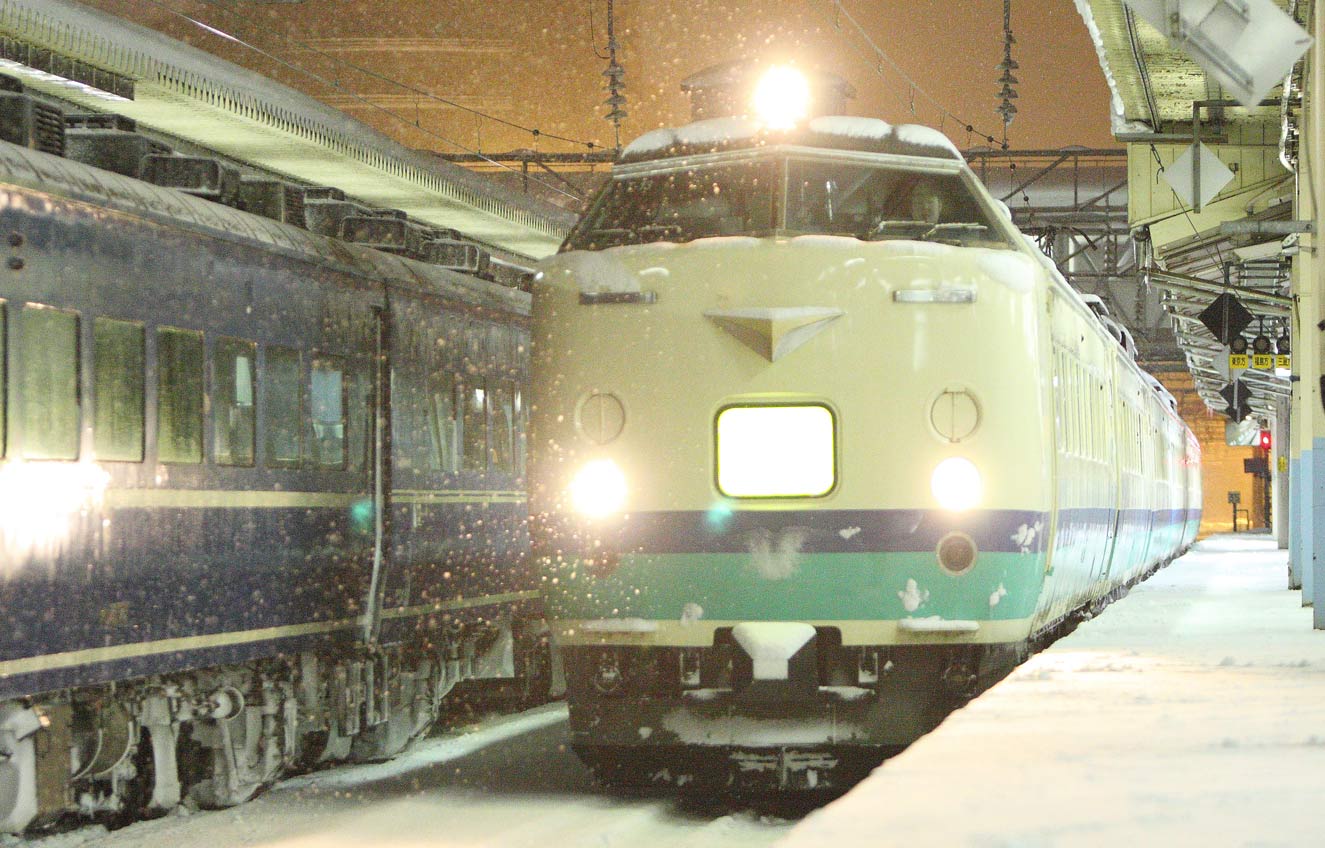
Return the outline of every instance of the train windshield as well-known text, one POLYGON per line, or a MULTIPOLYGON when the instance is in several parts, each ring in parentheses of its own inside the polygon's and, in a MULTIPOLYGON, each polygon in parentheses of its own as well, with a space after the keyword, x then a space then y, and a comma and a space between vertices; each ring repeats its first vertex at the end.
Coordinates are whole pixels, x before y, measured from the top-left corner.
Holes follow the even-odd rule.
POLYGON ((567 247, 594 250, 620 245, 659 242, 683 242, 701 238, 730 235, 768 235, 774 230, 774 201, 778 175, 773 161, 684 170, 613 181, 606 197, 596 204, 567 247))
POLYGON ((835 161, 830 159, 771 157, 764 159, 614 179, 563 249, 599 250, 620 245, 686 241, 719 236, 753 236, 822 234, 851 236, 864 240, 910 239, 980 247, 1010 247, 1009 242, 959 174, 912 170, 892 165, 835 161))
POLYGON ((898 168, 815 160, 794 160, 789 161, 785 210, 785 231, 795 234, 830 234, 854 236, 863 240, 911 239, 981 247, 1008 247, 1007 240, 958 174, 919 172, 898 168))

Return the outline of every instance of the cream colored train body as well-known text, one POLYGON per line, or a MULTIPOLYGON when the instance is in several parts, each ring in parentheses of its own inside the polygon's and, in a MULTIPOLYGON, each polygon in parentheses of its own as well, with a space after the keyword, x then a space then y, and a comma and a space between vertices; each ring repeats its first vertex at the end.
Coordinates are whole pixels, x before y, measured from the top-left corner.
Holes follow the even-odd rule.
POLYGON ((636 772, 677 776, 717 773, 796 786, 821 785, 848 764, 873 763, 932 727, 953 705, 1004 674, 1039 642, 1177 555, 1195 538, 1200 502, 1198 447, 1166 394, 1125 352, 1122 333, 1076 294, 990 197, 949 142, 933 131, 861 119, 823 118, 778 135, 729 118, 653 133, 626 149, 609 185, 535 284, 530 459, 534 538, 552 625, 566 662, 573 737, 578 753, 607 776, 636 772))

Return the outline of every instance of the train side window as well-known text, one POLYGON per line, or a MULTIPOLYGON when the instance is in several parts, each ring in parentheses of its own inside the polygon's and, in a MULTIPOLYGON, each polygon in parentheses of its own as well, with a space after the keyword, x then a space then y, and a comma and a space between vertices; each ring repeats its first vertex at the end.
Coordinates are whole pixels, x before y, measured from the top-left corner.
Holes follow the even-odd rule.
POLYGON ((463 402, 461 428, 463 469, 467 471, 484 471, 487 467, 487 412, 488 396, 485 382, 478 377, 465 384, 462 394, 463 402))
POLYGON ((392 410, 392 450, 395 467, 400 472, 408 471, 420 473, 436 471, 441 469, 431 419, 431 401, 427 393, 424 377, 408 366, 392 370, 391 406, 392 410))
POLYGON ((498 381, 493 386, 489 404, 490 414, 490 433, 489 446, 491 466, 500 472, 515 473, 514 451, 515 447, 514 420, 514 407, 515 387, 511 381, 498 381))
POLYGON ((524 393, 521 385, 517 383, 514 388, 513 400, 515 437, 515 474, 519 477, 524 477, 526 470, 528 419, 528 412, 524 402, 524 393))
POLYGON ((30 459, 73 460, 78 458, 80 418, 79 375, 79 315, 31 304, 24 307, 20 316, 18 392, 22 401, 23 456, 30 459))
POLYGON ((139 323, 96 317, 93 326, 93 359, 94 451, 99 460, 141 462, 144 457, 145 395, 145 328, 139 323))
POLYGON ((343 360, 333 357, 320 356, 313 359, 311 370, 310 419, 311 434, 309 439, 310 459, 315 466, 323 468, 345 468, 345 385, 343 360))
POLYGON ((7 305, 4 301, 0 301, 0 458, 7 455, 8 430, 7 411, 8 404, 7 399, 7 369, 2 365, 8 361, 7 316, 7 305))
POLYGON ((158 461, 166 463, 201 463, 203 454, 203 380, 204 358, 202 332, 163 327, 157 330, 158 389, 157 418, 158 423, 157 446, 158 461))
POLYGON ((430 381, 430 427, 436 453, 440 457, 441 469, 448 472, 458 471, 460 464, 459 423, 457 419, 457 408, 458 404, 457 383, 455 376, 447 372, 440 372, 433 375, 430 381))
POLYGON ((360 471, 370 465, 371 444, 368 436, 375 424, 374 418, 372 383, 367 366, 360 362, 351 362, 345 376, 347 386, 346 445, 347 467, 353 471, 360 471))
POLYGON ((301 365, 299 352, 288 348, 271 346, 266 349, 264 394, 265 444, 268 464, 283 467, 297 467, 301 457, 301 423, 303 415, 303 386, 300 377, 301 365))
POLYGON ((215 461, 221 465, 252 466, 255 458, 255 387, 256 343, 228 338, 221 338, 216 341, 214 365, 214 443, 215 461))

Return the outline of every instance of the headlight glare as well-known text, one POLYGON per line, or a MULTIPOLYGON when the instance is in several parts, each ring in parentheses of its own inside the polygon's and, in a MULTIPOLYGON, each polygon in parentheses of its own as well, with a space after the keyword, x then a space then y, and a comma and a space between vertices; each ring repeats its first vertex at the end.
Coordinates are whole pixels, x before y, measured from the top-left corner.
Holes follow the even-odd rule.
POLYGON ((616 463, 607 459, 592 460, 582 467, 572 480, 568 490, 572 507, 581 514, 593 518, 600 518, 620 511, 626 502, 627 486, 625 475, 616 463))
POLYGON ((931 487, 934 497, 945 510, 962 511, 975 507, 980 502, 982 495, 982 483, 980 474, 974 463, 962 457, 951 457, 940 462, 934 471, 931 480, 931 487))

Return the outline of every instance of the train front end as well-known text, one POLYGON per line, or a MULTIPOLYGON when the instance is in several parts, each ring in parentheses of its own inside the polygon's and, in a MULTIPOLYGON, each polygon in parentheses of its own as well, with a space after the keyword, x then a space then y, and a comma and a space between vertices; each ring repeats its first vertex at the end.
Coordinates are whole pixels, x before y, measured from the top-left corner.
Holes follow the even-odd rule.
POLYGON ((566 665, 573 742, 578 753, 607 779, 710 779, 797 788, 839 783, 932 728, 952 706, 1011 667, 1024 649, 1043 581, 1049 510, 1048 427, 1038 371, 1044 272, 946 140, 931 131, 859 119, 819 118, 800 131, 775 133, 738 121, 707 121, 646 136, 626 151, 611 183, 535 284, 533 394, 530 451, 535 544, 552 626, 566 665))

